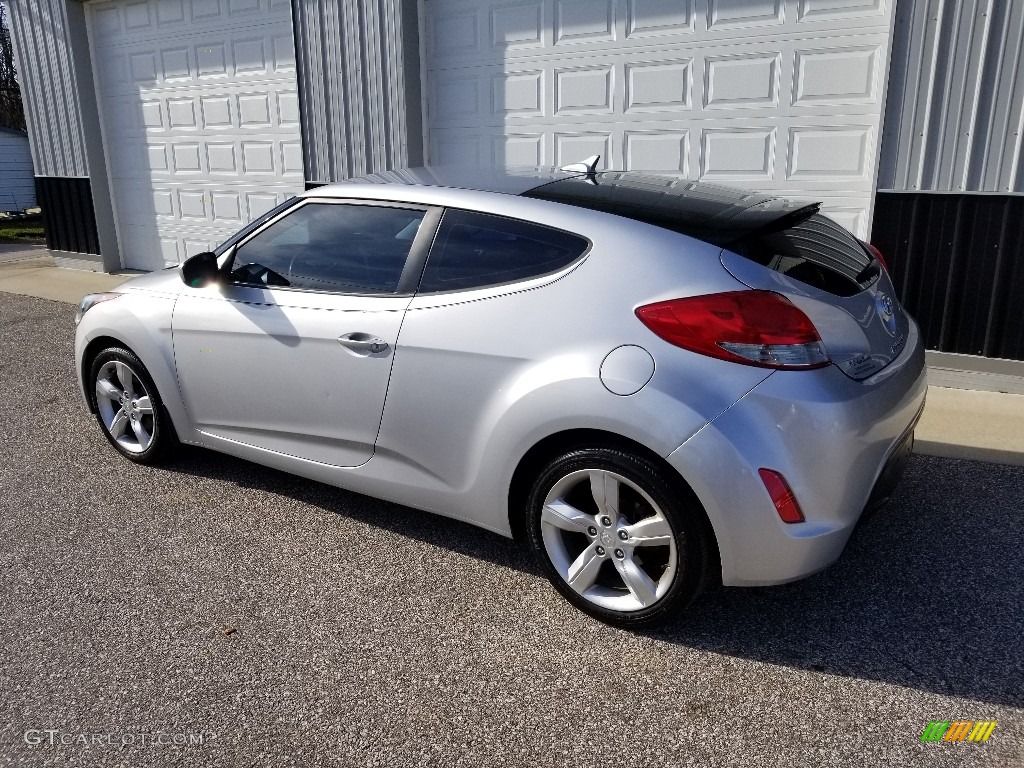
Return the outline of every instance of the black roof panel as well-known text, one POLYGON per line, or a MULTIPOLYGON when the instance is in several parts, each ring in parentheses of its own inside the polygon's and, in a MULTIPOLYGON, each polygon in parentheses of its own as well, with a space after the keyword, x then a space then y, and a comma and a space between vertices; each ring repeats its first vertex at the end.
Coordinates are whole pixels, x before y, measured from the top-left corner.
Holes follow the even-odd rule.
POLYGON ((524 197, 553 201, 618 215, 669 229, 723 247, 754 233, 775 228, 782 223, 804 218, 817 210, 817 205, 783 199, 772 195, 690 180, 676 176, 639 172, 601 172, 553 181, 523 192, 524 197))

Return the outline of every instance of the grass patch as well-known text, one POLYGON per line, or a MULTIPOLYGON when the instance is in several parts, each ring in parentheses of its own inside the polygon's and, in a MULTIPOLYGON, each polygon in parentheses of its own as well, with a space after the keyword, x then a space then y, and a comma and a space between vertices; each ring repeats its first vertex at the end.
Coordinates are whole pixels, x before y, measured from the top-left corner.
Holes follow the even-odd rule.
POLYGON ((0 218, 0 244, 45 244, 45 236, 42 219, 40 215, 21 218, 0 218))

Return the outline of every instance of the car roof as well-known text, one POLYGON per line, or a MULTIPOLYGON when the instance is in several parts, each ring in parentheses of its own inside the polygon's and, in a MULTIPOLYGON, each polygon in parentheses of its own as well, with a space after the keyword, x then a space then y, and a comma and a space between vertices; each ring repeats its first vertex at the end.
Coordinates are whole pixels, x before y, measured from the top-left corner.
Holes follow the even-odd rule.
POLYGON ((780 198, 774 195, 692 180, 676 175, 641 172, 608 171, 553 181, 524 193, 525 197, 563 203, 622 216, 669 229, 724 247, 752 233, 772 228, 777 224, 803 218, 818 211, 818 204, 780 198))
POLYGON ((437 193, 445 189, 496 193, 564 204, 621 216, 674 231, 720 246, 727 246, 753 233, 778 228, 789 222, 805 218, 818 210, 818 204, 790 200, 773 195, 688 179, 678 174, 634 171, 606 171, 589 173, 546 167, 479 168, 472 166, 426 166, 376 173, 313 189, 305 195, 343 197, 354 191, 352 184, 416 187, 436 190, 426 197, 419 195, 423 202, 440 202, 437 193))

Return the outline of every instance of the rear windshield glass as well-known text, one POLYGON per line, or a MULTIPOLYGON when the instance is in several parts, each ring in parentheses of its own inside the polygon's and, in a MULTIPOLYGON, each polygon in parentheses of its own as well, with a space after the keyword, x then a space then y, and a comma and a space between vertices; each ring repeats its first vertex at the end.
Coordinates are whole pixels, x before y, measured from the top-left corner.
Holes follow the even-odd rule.
POLYGON ((879 268, 856 238, 840 226, 817 212, 817 205, 670 176, 632 172, 603 172, 587 176, 557 180, 525 192, 523 196, 611 213, 670 230, 734 251, 764 266, 833 294, 843 296, 856 294, 876 279, 879 268))
POLYGON ((800 222, 777 231, 751 235, 731 245, 730 249, 751 260, 791 278, 836 295, 847 296, 857 294, 873 281, 879 273, 876 265, 857 239, 842 227, 821 214, 814 214, 800 222))

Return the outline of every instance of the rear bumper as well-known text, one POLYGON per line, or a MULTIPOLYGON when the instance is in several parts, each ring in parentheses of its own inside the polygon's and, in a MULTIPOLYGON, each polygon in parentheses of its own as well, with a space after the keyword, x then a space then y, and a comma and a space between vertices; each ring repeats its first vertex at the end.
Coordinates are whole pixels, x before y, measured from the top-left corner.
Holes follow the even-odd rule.
POLYGON ((865 508, 867 513, 885 504, 897 487, 908 463, 913 450, 914 440, 914 430, 923 410, 923 403, 922 407, 906 435, 897 442, 885 464, 872 490, 865 508))
POLYGON ((728 586, 770 585, 796 580, 825 568, 839 558, 864 508, 882 502, 891 492, 906 462, 913 430, 923 408, 927 387, 923 348, 915 325, 901 357, 873 378, 855 382, 833 366, 813 371, 775 372, 732 407, 680 446, 667 459, 692 487, 704 505, 716 535, 721 556, 723 583, 728 586), (757 472, 761 467, 775 470, 785 476, 806 518, 804 523, 782 523, 757 472))

